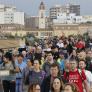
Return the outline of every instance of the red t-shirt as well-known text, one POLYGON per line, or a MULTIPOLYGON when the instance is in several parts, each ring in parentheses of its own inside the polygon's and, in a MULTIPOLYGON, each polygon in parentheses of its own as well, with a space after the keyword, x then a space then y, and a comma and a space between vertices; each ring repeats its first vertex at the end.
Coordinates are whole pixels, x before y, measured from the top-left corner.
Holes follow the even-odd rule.
POLYGON ((83 87, 82 83, 85 79, 86 81, 86 76, 84 72, 85 71, 81 71, 81 75, 77 69, 76 71, 72 72, 74 71, 70 71, 68 77, 67 76, 65 72, 64 77, 65 78, 67 79, 68 78, 69 83, 75 83, 78 87, 80 91, 81 92, 83 92, 83 87))
POLYGON ((80 49, 84 48, 85 47, 85 43, 81 41, 77 43, 76 42, 75 46, 80 49))

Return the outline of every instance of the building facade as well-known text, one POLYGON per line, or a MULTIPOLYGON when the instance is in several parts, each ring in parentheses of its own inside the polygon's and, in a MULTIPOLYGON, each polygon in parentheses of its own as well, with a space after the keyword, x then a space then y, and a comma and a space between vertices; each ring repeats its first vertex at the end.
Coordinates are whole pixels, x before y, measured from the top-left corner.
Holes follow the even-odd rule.
POLYGON ((67 13, 67 14, 71 13, 75 13, 77 16, 80 15, 80 5, 66 4, 68 5, 62 5, 64 6, 58 5, 57 5, 51 8, 50 9, 49 13, 51 20, 54 19, 58 18, 57 17, 57 14, 60 13, 67 13))
POLYGON ((86 23, 87 22, 87 18, 86 20, 83 16, 76 16, 76 14, 74 13, 68 13, 70 14, 64 13, 58 13, 57 15, 57 19, 53 19, 53 23, 57 23, 60 24, 58 23, 65 24, 75 24, 86 23))
POLYGON ((39 17, 37 16, 32 16, 30 17, 26 17, 25 20, 25 28, 29 29, 33 28, 31 29, 35 29, 39 28, 39 17))
POLYGON ((56 36, 60 36, 64 35, 67 36, 72 35, 76 35, 80 34, 83 35, 83 34, 92 30, 92 24, 84 23, 86 24, 54 24, 52 25, 52 29, 37 29, 23 30, 18 30, 20 29, 15 30, 11 29, 13 30, 3 30, 3 33, 6 34, 10 34, 15 36, 17 33, 17 35, 22 37, 23 36, 27 35, 29 32, 29 34, 33 34, 35 36, 39 38, 51 37, 56 36))
POLYGON ((25 18, 25 28, 30 29, 49 29, 50 27, 50 17, 45 15, 45 6, 43 2, 42 1, 39 7, 39 11, 38 16, 34 16, 28 17, 25 18))
POLYGON ((0 5, 0 24, 17 24, 24 25, 25 24, 24 21, 24 12, 18 12, 16 9, 16 7, 12 6, 0 5))
POLYGON ((92 15, 86 15, 82 17, 87 21, 85 22, 92 23, 92 15))

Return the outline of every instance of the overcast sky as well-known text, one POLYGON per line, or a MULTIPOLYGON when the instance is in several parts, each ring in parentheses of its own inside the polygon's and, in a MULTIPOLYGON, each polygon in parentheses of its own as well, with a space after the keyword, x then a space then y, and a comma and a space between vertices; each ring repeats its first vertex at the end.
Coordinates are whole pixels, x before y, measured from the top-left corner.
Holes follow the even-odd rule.
POLYGON ((40 4, 41 1, 43 1, 45 3, 46 9, 46 13, 47 15, 49 11, 48 11, 50 7, 51 7, 57 4, 58 5, 64 5, 68 3, 77 4, 79 4, 81 9, 81 15, 92 15, 92 0, 4 0, 0 0, 1 5, 2 4, 6 4, 7 6, 7 4, 16 6, 17 10, 22 11, 29 15, 33 16, 34 14, 34 16, 37 15, 38 15, 38 8, 40 4))

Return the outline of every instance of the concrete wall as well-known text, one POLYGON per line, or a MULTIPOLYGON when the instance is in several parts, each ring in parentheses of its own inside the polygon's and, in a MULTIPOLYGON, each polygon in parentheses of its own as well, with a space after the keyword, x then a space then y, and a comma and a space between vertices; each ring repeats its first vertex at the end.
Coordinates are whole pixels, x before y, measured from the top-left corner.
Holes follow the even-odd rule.
POLYGON ((25 41, 20 39, 15 39, 17 40, 11 39, 4 39, 6 40, 0 39, 0 48, 5 49, 12 48, 21 47, 19 46, 24 45, 25 41))

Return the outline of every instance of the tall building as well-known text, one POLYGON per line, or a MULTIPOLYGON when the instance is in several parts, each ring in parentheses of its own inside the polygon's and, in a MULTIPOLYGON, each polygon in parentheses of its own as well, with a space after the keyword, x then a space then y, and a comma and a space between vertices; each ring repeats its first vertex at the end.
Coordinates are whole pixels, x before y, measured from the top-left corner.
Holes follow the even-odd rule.
POLYGON ((13 6, 1 5, 0 6, 0 24, 17 24, 24 25, 24 12, 19 12, 15 9, 17 8, 13 6))
POLYGON ((66 4, 68 5, 62 5, 64 6, 59 5, 53 6, 55 7, 50 8, 50 19, 56 19, 57 18, 57 14, 60 13, 69 13, 67 14, 71 13, 75 13, 76 15, 80 15, 80 5, 66 4))
POLYGON ((80 5, 75 5, 71 4, 69 5, 68 3, 67 7, 69 8, 69 13, 75 13, 77 16, 80 15, 80 5))
POLYGON ((43 2, 41 2, 39 9, 39 29, 45 29, 45 6, 43 2))
POLYGON ((25 18, 25 28, 30 29, 30 28, 33 29, 49 29, 51 27, 50 24, 50 17, 49 16, 45 16, 45 6, 43 2, 41 2, 39 7, 39 11, 38 16, 34 16, 28 17, 25 18))
POLYGON ((61 6, 57 5, 51 8, 50 9, 50 13, 49 11, 50 15, 50 19, 56 19, 57 18, 57 14, 61 12, 61 6))

